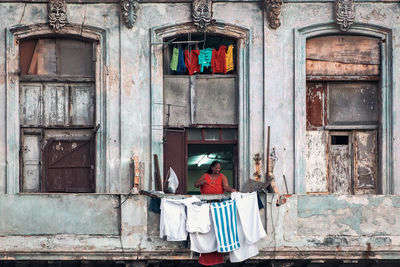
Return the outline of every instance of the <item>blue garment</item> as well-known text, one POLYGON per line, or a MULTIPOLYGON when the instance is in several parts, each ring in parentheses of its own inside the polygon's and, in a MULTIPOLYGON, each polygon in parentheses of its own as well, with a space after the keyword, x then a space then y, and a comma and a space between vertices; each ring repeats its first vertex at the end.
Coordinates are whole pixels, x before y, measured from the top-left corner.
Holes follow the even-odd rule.
POLYGON ((179 49, 179 55, 178 59, 177 72, 186 72, 186 66, 184 60, 184 51, 181 49, 179 49))
POLYGON ((229 200, 218 203, 212 203, 211 208, 215 231, 217 239, 218 248, 218 252, 227 252, 235 250, 240 247, 237 228, 237 221, 236 200, 229 200))
POLYGON ((207 49, 200 50, 200 53, 198 57, 198 63, 201 67, 201 72, 203 72, 203 68, 206 67, 211 67, 212 51, 214 50, 211 48, 205 48, 207 49))

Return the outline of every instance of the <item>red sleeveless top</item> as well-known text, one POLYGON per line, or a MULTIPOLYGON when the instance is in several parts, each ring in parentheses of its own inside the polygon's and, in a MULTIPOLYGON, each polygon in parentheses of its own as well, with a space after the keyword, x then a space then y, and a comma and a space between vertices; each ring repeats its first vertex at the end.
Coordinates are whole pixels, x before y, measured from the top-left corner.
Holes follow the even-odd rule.
POLYGON ((224 194, 224 191, 222 181, 222 174, 219 174, 218 178, 216 180, 212 180, 209 174, 207 172, 204 177, 205 178, 205 182, 202 186, 201 184, 200 190, 201 194, 224 194))

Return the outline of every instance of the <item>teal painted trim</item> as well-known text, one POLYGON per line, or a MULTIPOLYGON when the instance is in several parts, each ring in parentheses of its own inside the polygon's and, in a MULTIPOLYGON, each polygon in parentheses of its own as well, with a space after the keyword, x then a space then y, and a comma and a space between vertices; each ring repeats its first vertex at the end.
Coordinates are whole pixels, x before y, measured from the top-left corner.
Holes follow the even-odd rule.
POLYGON ((312 25, 302 28, 294 29, 294 46, 295 60, 294 64, 295 72, 294 87, 295 93, 294 106, 295 116, 294 120, 295 138, 295 168, 294 172, 295 182, 295 192, 298 194, 305 194, 305 177, 306 159, 305 155, 306 139, 306 124, 305 111, 306 105, 305 101, 306 89, 306 62, 305 58, 306 40, 309 38, 331 34, 346 35, 361 35, 373 37, 383 40, 382 45, 382 56, 381 63, 382 67, 381 80, 382 104, 380 134, 380 157, 379 161, 380 165, 381 189, 383 194, 392 194, 394 189, 393 186, 393 171, 392 130, 393 126, 392 119, 393 112, 392 107, 392 93, 393 89, 392 74, 392 30, 381 26, 355 22, 348 32, 344 33, 338 30, 335 23, 320 24, 312 25))
MULTIPOLYGON (((151 125, 152 129, 151 134, 151 170, 152 184, 149 184, 148 190, 154 188, 154 160, 153 155, 157 154, 159 158, 159 163, 161 175, 163 178, 163 155, 162 132, 159 125, 163 125, 163 106, 158 103, 163 103, 163 62, 162 45, 156 43, 160 43, 166 38, 172 37, 178 34, 197 33, 197 28, 190 22, 186 23, 173 25, 164 25, 152 28, 150 31, 151 39, 151 62, 150 66, 151 80, 151 125)), ((239 139, 238 150, 239 156, 239 183, 250 177, 249 168, 250 163, 249 161, 250 157, 249 152, 250 148, 249 119, 249 88, 250 84, 249 79, 249 46, 251 42, 248 28, 223 23, 218 21, 207 29, 213 33, 234 38, 239 40, 239 52, 240 58, 238 66, 238 81, 239 103, 239 125, 238 129, 239 139)))
MULTIPOLYGON (((54 34, 53 30, 49 28, 48 24, 37 24, 28 26, 17 25, 6 29, 6 88, 7 92, 6 121, 7 148, 6 187, 6 193, 11 194, 19 193, 19 148, 20 144, 19 113, 19 81, 18 77, 19 63, 18 46, 14 40, 37 36, 50 35, 54 34)), ((95 191, 103 194, 106 190, 106 178, 105 174, 106 166, 106 142, 105 144, 106 124, 106 85, 104 77, 104 68, 106 60, 106 44, 105 39, 106 31, 100 28, 89 26, 84 26, 76 24, 68 24, 58 33, 61 35, 76 36, 80 38, 85 38, 99 44, 96 53, 96 81, 95 85, 96 97, 96 124, 100 124, 96 139, 96 187, 95 191)))

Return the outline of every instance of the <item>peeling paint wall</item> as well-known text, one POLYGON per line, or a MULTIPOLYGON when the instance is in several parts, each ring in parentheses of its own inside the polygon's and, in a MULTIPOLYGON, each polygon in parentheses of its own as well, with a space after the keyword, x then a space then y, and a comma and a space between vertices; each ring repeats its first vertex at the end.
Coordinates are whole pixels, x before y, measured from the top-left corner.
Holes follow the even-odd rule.
MULTIPOLYGON (((136 195, 129 199, 119 209, 120 199, 124 200, 132 185, 133 176, 129 166, 132 156, 138 155, 142 169, 143 188, 150 189, 154 183, 151 150, 153 146, 151 132, 156 126, 152 120, 151 83, 155 69, 151 64, 152 47, 150 33, 154 28, 191 22, 191 3, 140 3, 136 22, 132 30, 125 27, 121 20, 119 3, 68 3, 68 19, 70 23, 104 30, 104 48, 101 62, 102 76, 97 78, 96 83, 100 83, 103 109, 95 114, 102 117, 99 132, 104 134, 104 140, 99 141, 104 157, 104 165, 98 166, 96 194, 88 195, 7 194, 7 174, 14 166, 10 166, 8 146, 17 154, 19 143, 7 143, 6 118, 18 119, 18 109, 11 110, 7 103, 6 85, 14 75, 6 72, 7 55, 13 53, 6 45, 6 28, 47 23, 47 7, 45 3, 0 2, 0 51, 5 52, 0 55, 0 113, 3 117, 0 121, 0 258, 45 259, 49 256, 59 259, 155 259, 189 259, 193 256, 183 243, 165 242, 158 237, 158 215, 148 211, 148 198, 136 195)), ((222 23, 249 29, 249 76, 238 78, 238 83, 249 83, 249 111, 243 119, 249 122, 248 155, 259 154, 266 157, 267 126, 271 126, 271 148, 274 147, 278 158, 274 169, 277 185, 281 192, 286 192, 283 177, 285 175, 290 193, 295 193, 296 184, 304 185, 305 192, 319 193, 328 191, 326 145, 327 132, 306 132, 306 123, 302 124, 300 136, 305 135, 303 141, 312 140, 308 148, 305 141, 296 150, 305 150, 306 160, 299 165, 295 165, 296 117, 305 117, 304 110, 295 109, 296 103, 305 104, 306 96, 296 97, 296 84, 306 83, 294 74, 295 67, 305 71, 305 65, 297 66, 294 52, 296 43, 294 29, 302 29, 314 25, 332 25, 333 2, 298 2, 289 0, 282 5, 281 27, 276 30, 270 29, 261 2, 230 1, 213 3, 213 18, 222 23), (295 176, 296 170, 304 170, 304 176, 295 176)), ((399 197, 390 195, 348 196, 311 196, 295 195, 288 199, 286 204, 276 207, 276 195, 268 195, 266 206, 268 238, 259 242, 260 258, 274 258, 279 259, 304 257, 317 258, 322 250, 328 258, 364 258, 369 243, 376 258, 400 258, 399 197)), ((399 59, 400 7, 396 2, 364 2, 356 1, 356 22, 360 25, 373 25, 388 33, 384 42, 388 45, 386 62, 392 60, 393 64, 381 67, 391 78, 386 85, 390 93, 381 108, 389 114, 388 124, 380 125, 380 131, 390 130, 388 138, 380 141, 380 148, 388 149, 393 158, 371 159, 363 156, 361 162, 370 169, 370 162, 377 159, 379 172, 390 174, 392 166, 393 180, 388 175, 380 178, 388 189, 382 192, 400 193, 400 180, 396 178, 400 172, 400 126, 397 114, 400 106, 400 93, 397 87, 400 77, 399 59)), ((253 175, 252 159, 239 158, 248 165, 248 173, 243 173, 242 184, 253 175)), ((358 184, 368 191, 365 181, 379 185, 375 177, 367 177, 358 184)), ((9 178, 18 184, 19 176, 9 178)), ((261 173, 265 173, 265 165, 261 164, 261 173)), ((359 30, 349 31, 357 35, 359 30)), ((371 151, 377 146, 368 146, 371 151)))

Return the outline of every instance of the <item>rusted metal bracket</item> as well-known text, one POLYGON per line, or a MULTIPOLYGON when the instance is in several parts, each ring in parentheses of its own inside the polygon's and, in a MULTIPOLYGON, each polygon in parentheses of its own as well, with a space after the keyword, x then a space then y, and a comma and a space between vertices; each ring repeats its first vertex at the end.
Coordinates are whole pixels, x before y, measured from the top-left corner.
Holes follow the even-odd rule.
POLYGON ((121 0, 121 13, 126 26, 129 28, 132 28, 136 20, 137 16, 136 14, 139 6, 139 4, 137 0, 121 0))
POLYGON ((275 29, 279 28, 281 24, 280 19, 281 9, 283 2, 283 0, 265 0, 265 8, 267 13, 267 17, 269 25, 270 28, 275 29))
POLYGON ((335 9, 336 22, 339 27, 340 30, 345 32, 349 30, 355 19, 354 0, 335 0, 335 6, 334 11, 335 9))
POLYGON ((67 6, 66 1, 62 0, 50 0, 48 4, 48 18, 49 24, 53 29, 56 33, 68 23, 66 10, 67 12, 67 6))

